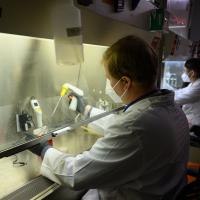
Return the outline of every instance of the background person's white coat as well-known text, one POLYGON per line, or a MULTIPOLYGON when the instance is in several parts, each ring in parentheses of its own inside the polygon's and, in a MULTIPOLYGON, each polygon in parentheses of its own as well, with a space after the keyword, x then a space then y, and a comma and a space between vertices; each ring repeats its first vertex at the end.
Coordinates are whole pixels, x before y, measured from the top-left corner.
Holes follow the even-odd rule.
POLYGON ((197 79, 195 82, 191 83, 186 87, 175 91, 175 100, 179 105, 183 105, 183 107, 182 108, 187 117, 190 126, 195 125, 196 125, 200 126, 200 79, 197 79))

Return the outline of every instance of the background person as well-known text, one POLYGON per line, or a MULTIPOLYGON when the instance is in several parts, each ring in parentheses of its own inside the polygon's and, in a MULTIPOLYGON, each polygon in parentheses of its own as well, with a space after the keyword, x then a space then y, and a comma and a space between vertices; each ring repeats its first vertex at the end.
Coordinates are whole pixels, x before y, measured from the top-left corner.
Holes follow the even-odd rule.
POLYGON ((200 135, 200 58, 192 58, 188 60, 185 63, 184 71, 185 77, 187 76, 190 81, 190 84, 186 87, 175 91, 175 101, 180 105, 181 105, 184 112, 185 113, 188 120, 191 131, 199 132, 199 137, 200 135))

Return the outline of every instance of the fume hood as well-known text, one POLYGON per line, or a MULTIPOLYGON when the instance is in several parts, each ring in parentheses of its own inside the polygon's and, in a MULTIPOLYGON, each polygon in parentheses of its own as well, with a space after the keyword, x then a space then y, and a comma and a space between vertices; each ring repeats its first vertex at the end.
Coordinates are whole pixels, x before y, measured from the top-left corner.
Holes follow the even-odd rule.
MULTIPOLYGON (((90 122, 78 116, 76 112, 69 109, 69 100, 67 95, 62 98, 54 115, 51 114, 60 96, 61 87, 64 83, 68 82, 84 91, 84 97, 89 104, 96 106, 101 106, 102 100, 110 103, 108 105, 110 110, 116 107, 111 100, 105 93, 106 80, 101 62, 102 56, 104 52, 108 47, 106 46, 83 44, 85 60, 83 63, 74 65, 59 66, 56 63, 53 40, 49 39, 42 39, 24 36, 0 33, 0 47, 2 51, 0 59, 1 65, 1 82, 0 87, 3 92, 0 96, 0 114, 1 118, 0 127, 0 161, 1 175, 0 198, 7 199, 13 198, 20 199, 25 199, 30 197, 26 192, 30 195, 36 195, 36 193, 46 192, 45 195, 50 193, 54 190, 58 189, 58 185, 40 177, 40 173, 39 169, 41 164, 41 159, 32 154, 28 149, 38 143, 44 138, 53 139, 54 146, 65 152, 77 154, 90 148, 98 138, 102 136, 100 132, 96 132, 90 127, 84 126, 90 122), (39 137, 33 135, 34 130, 38 127, 36 110, 39 106, 42 111, 42 124, 48 128, 44 135, 39 137), (17 125, 17 116, 21 116, 26 117, 27 129, 18 130, 17 125), (33 191, 34 186, 38 192, 33 191), (51 137, 60 134, 58 137, 51 137), (36 187, 37 184, 42 187, 36 187), (17 196, 22 194, 25 196, 17 196)), ((97 118, 89 119, 87 120, 96 120, 97 118)))
MULTIPOLYGON (((69 101, 67 95, 62 99, 54 115, 51 118, 51 114, 59 98, 61 86, 67 82, 79 87, 83 90, 87 99, 88 103, 95 105, 99 98, 106 99, 104 91, 105 85, 105 79, 101 62, 101 58, 103 53, 107 47, 84 44, 84 53, 86 60, 84 63, 71 66, 67 65, 63 67, 57 65, 55 57, 53 40, 35 38, 10 34, 6 34, 0 33, 0 48, 2 51, 0 59, 1 65, 1 82, 0 86, 2 92, 0 96, 0 114, 1 118, 0 127, 0 161, 1 175, 0 198, 4 197, 8 199, 7 195, 18 189, 30 181, 33 181, 33 185, 37 184, 32 180, 39 176, 39 167, 41 164, 41 160, 30 152, 25 150, 38 143, 43 138, 34 136, 33 133, 37 125, 36 114, 31 103, 39 103, 42 114, 42 119, 43 125, 48 127, 45 137, 52 138, 51 130, 55 131, 64 127, 76 124, 73 128, 79 129, 79 131, 74 130, 69 133, 53 139, 54 145, 58 147, 63 151, 75 154, 87 149, 92 145, 99 136, 93 132, 79 127, 85 123, 75 124, 75 119, 81 121, 77 118, 77 112, 69 110, 69 101), (17 128, 17 115, 25 116, 30 116, 26 118, 30 123, 27 129, 18 131, 17 128), (33 101, 33 95, 37 101, 33 101), (94 72, 98 71, 98 75, 94 72)), ((43 184, 49 187, 53 183, 39 179, 36 182, 43 184)), ((67 131, 65 129, 62 133, 67 131)), ((36 109, 39 107, 33 107, 36 109)))

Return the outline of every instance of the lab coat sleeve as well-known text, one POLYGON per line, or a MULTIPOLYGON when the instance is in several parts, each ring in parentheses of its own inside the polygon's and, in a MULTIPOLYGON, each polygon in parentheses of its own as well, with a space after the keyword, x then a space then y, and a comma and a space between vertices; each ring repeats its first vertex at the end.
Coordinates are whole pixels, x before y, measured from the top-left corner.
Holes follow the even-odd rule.
POLYGON ((63 153, 53 148, 48 149, 45 155, 43 160, 41 169, 41 173, 48 178, 59 183, 64 184, 75 189, 84 189, 106 187, 112 186, 113 187, 119 185, 121 180, 123 183, 124 173, 128 173, 129 169, 132 174, 135 170, 135 176, 139 175, 138 174, 138 170, 134 169, 141 169, 141 161, 142 157, 140 153, 141 147, 139 139, 136 134, 131 134, 133 131, 119 122, 117 125, 112 127, 107 130, 109 133, 104 137, 97 140, 97 141, 90 150, 91 151, 86 151, 74 157, 63 153), (123 132, 123 136, 115 133, 117 131, 123 132))
POLYGON ((188 85, 188 87, 181 89, 175 91, 175 102, 180 105, 182 105, 192 103, 198 100, 199 100, 200 96, 200 88, 190 87, 188 85))
MULTIPOLYGON (((95 121, 90 123, 89 125, 88 123, 88 127, 103 135, 104 135, 105 128, 110 124, 107 122, 111 121, 109 120, 113 118, 114 114, 111 114, 107 116, 99 119, 95 121)), ((92 117, 105 112, 106 111, 93 107, 90 113, 90 117, 92 117)))

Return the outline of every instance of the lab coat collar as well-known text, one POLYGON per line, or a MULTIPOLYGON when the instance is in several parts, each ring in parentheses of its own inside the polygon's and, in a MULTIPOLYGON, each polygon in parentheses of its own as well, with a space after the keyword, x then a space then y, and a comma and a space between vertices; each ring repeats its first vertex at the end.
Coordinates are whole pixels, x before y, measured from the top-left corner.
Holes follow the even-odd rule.
POLYGON ((157 89, 153 90, 141 96, 133 101, 126 105, 123 112, 125 112, 129 107, 138 102, 153 95, 159 91, 160 90, 157 89))
POLYGON ((127 105, 126 106, 124 110, 125 113, 128 110, 132 110, 128 108, 130 108, 136 107, 132 105, 135 105, 140 106, 138 105, 143 104, 144 107, 149 106, 152 104, 164 104, 168 105, 170 104, 174 104, 174 92, 166 89, 162 89, 160 90, 152 91, 149 93, 135 100, 127 105))
POLYGON ((189 84, 193 85, 199 85, 200 83, 200 78, 199 78, 192 83, 189 84))

